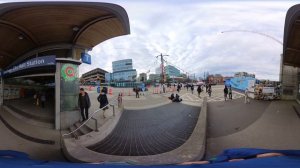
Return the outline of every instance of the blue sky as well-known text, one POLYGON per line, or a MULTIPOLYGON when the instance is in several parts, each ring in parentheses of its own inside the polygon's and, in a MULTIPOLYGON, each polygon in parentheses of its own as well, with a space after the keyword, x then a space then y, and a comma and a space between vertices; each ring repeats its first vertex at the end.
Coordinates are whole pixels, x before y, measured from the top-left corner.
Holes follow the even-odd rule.
MULTIPOLYGON (((280 55, 282 52, 282 45, 271 39, 261 35, 247 32, 239 32, 234 30, 244 30, 260 32, 271 36, 282 42, 283 35, 285 16, 288 9, 300 1, 225 1, 167 0, 162 1, 124 0, 108 0, 102 2, 109 2, 118 4, 125 8, 129 16, 131 31, 130 35, 113 38, 102 43, 95 47, 90 53, 92 56, 92 65, 81 64, 80 69, 80 74, 88 71, 94 68, 99 67, 111 72, 111 62, 120 59, 132 58, 134 67, 139 73, 148 71, 155 72, 155 68, 159 66, 159 61, 154 57, 161 53, 171 55, 166 58, 169 63, 175 65, 185 72, 198 76, 202 76, 204 71, 211 73, 220 73, 224 75, 231 75, 235 72, 240 71, 246 71, 251 73, 255 73, 258 79, 264 79, 279 80, 279 73, 280 55), (220 32, 232 30, 234 32, 222 33, 220 32)), ((0 2, 8 2, 8 0, 0 0, 0 2)))

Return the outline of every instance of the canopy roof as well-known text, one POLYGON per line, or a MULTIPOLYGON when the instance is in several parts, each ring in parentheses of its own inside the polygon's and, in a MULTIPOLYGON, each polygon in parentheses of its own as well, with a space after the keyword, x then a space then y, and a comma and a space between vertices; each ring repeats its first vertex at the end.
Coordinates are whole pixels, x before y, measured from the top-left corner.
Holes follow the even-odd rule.
POLYGON ((283 53, 283 64, 298 67, 300 67, 300 5, 295 5, 289 9, 286 16, 284 34, 283 53))
POLYGON ((90 49, 96 45, 106 40, 117 36, 129 34, 130 32, 129 21, 128 16, 124 8, 114 4, 93 2, 23 2, 19 3, 8 3, 0 4, 0 68, 4 68, 12 64, 23 60, 31 56, 42 53, 47 54, 54 54, 60 57, 66 57, 72 48, 81 49, 81 51, 85 49, 90 49))

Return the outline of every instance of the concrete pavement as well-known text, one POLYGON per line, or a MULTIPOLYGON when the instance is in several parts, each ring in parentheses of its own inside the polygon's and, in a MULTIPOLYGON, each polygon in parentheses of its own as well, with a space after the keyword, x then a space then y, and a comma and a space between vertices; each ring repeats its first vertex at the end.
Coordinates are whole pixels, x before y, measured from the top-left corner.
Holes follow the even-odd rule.
POLYGON ((300 120, 293 108, 293 106, 300 108, 294 101, 274 101, 270 102, 258 101, 252 101, 251 104, 243 104, 241 100, 236 100, 230 105, 229 103, 219 107, 215 107, 220 103, 211 103, 208 112, 209 115, 208 120, 210 127, 207 142, 207 147, 206 158, 208 159, 228 148, 241 148, 245 147, 254 148, 281 149, 300 149, 300 136, 299 132, 300 128, 300 120), (222 122, 218 122, 223 115, 222 122), (237 130, 234 128, 240 128, 237 130))

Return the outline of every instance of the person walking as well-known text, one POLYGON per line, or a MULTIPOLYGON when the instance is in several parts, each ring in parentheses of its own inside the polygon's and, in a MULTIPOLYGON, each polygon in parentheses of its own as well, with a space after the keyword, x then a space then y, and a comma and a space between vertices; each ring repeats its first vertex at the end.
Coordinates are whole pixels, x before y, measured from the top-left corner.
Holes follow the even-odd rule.
POLYGON ((246 87, 245 94, 245 99, 244 103, 246 104, 250 103, 249 92, 249 91, 246 87))
POLYGON ((227 100, 228 90, 227 86, 225 85, 224 92, 224 96, 225 102, 227 100))
POLYGON ((78 105, 81 111, 82 121, 84 121, 88 119, 89 115, 89 114, 88 110, 91 105, 90 100, 90 99, 87 92, 86 93, 82 87, 80 90, 80 91, 78 99, 78 105))
POLYGON ((136 86, 134 91, 136 92, 136 98, 139 98, 139 88, 136 86))
POLYGON ((205 85, 206 89, 206 93, 208 93, 209 84, 207 84, 205 85))
POLYGON ((233 100, 232 99, 232 91, 231 84, 228 89, 228 93, 229 99, 233 100))
POLYGON ((167 93, 166 92, 165 84, 162 84, 163 93, 167 93))
POLYGON ((191 88, 191 93, 193 94, 194 89, 194 85, 192 83, 191 88))
POLYGON ((102 88, 101 92, 97 98, 97 99, 100 104, 100 109, 104 110, 103 111, 103 118, 106 118, 105 113, 105 112, 108 108, 107 104, 108 106, 108 99, 106 94, 104 90, 102 88))
POLYGON ((201 99, 200 93, 201 95, 202 89, 200 84, 197 89, 199 99, 200 97, 201 99))
POLYGON ((208 92, 207 90, 209 97, 211 97, 212 90, 211 87, 208 87, 208 92))
POLYGON ((42 93, 40 100, 41 98, 41 107, 44 108, 45 108, 46 97, 45 93, 42 93))
POLYGON ((179 94, 181 87, 181 85, 179 83, 177 86, 177 91, 179 94))

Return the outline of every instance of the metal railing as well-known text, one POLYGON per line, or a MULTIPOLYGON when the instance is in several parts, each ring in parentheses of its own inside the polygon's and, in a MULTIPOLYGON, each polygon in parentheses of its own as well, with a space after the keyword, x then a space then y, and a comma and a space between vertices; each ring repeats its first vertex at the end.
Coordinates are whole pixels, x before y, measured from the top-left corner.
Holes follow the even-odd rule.
POLYGON ((62 135, 63 137, 66 136, 73 134, 77 131, 82 127, 87 124, 88 121, 92 119, 95 121, 95 124, 96 130, 94 130, 98 132, 99 131, 98 128, 98 123, 97 119, 94 118, 94 115, 100 111, 104 110, 102 109, 109 107, 107 106, 112 106, 113 108, 113 116, 115 116, 115 110, 114 105, 110 104, 119 100, 117 99, 115 99, 105 106, 93 112, 90 117, 86 120, 78 127, 72 131, 68 133, 66 133, 62 135))

